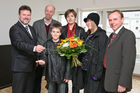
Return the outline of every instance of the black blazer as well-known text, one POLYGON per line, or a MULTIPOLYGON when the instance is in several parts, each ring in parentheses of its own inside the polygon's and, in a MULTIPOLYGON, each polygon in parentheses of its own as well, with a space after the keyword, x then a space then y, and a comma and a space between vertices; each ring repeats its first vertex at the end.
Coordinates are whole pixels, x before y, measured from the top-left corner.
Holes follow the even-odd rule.
MULTIPOLYGON (((87 35, 87 34, 84 29, 76 24, 75 33, 76 36, 80 37, 80 39, 85 40, 87 35)), ((62 33, 61 38, 63 39, 67 38, 68 26, 69 25, 66 25, 62 27, 62 33)))
MULTIPOLYGON (((132 75, 135 63, 136 55, 136 50, 135 43, 136 45, 135 37, 134 33, 131 31, 123 27, 119 32, 114 40, 113 40, 111 44, 108 48, 107 55, 106 67, 105 82, 105 90, 112 92, 117 92, 118 86, 119 85, 123 86, 127 88, 127 91, 130 91, 132 88, 132 75)), ((112 35, 111 35, 109 40, 111 39, 112 35)))
POLYGON ((11 54, 12 58, 12 71, 19 72, 30 72, 34 70, 36 57, 34 51, 33 53, 33 49, 37 42, 35 41, 37 41, 35 33, 32 27, 30 25, 29 27, 33 37, 33 39, 30 35, 26 30, 23 25, 19 22, 16 23, 16 24, 11 27, 9 33, 12 46, 12 50, 11 54))

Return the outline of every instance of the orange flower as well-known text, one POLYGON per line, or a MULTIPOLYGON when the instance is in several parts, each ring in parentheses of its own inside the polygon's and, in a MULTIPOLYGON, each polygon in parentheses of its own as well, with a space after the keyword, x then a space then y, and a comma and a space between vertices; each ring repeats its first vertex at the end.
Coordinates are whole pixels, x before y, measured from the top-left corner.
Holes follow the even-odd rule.
POLYGON ((58 43, 59 46, 61 43, 58 43))
POLYGON ((59 46, 56 47, 59 48, 59 46))
POLYGON ((68 40, 68 38, 64 39, 67 40, 68 40))
POLYGON ((74 39, 73 35, 71 38, 70 36, 70 39, 74 39))
POLYGON ((78 46, 79 45, 75 42, 74 41, 73 46, 74 48, 78 46))
POLYGON ((78 46, 79 45, 75 42, 71 43, 73 42, 70 42, 70 48, 74 48, 78 46))
POLYGON ((73 48, 73 45, 71 41, 69 42, 70 48, 73 48))
POLYGON ((78 39, 79 42, 83 41, 79 39, 78 39))

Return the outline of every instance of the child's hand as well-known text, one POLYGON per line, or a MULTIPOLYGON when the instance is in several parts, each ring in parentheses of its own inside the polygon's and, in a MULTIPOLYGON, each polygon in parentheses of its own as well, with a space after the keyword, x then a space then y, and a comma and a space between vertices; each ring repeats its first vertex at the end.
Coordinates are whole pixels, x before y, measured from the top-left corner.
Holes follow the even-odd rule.
POLYGON ((45 61, 43 60, 37 60, 36 63, 41 65, 45 65, 45 61))
POLYGON ((68 83, 66 82, 70 81, 68 79, 64 79, 64 82, 68 83))

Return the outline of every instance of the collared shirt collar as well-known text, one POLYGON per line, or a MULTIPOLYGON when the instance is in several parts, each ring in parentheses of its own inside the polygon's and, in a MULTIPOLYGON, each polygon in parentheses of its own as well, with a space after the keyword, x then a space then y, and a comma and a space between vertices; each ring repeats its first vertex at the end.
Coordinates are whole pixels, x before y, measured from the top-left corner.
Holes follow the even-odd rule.
POLYGON ((122 29, 123 25, 114 32, 117 34, 118 34, 121 29, 122 29))
POLYGON ((20 20, 19 21, 24 27, 29 26, 24 24, 20 21, 20 20))
POLYGON ((47 22, 45 18, 44 17, 44 22, 47 26, 51 23, 52 19, 51 19, 49 23, 47 22))

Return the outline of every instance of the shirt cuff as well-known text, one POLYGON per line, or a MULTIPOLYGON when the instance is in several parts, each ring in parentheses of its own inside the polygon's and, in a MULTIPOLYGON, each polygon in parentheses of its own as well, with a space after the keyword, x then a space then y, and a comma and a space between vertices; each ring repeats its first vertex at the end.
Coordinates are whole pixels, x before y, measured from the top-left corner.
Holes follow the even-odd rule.
POLYGON ((35 52, 36 46, 34 46, 33 51, 34 52, 35 52))

